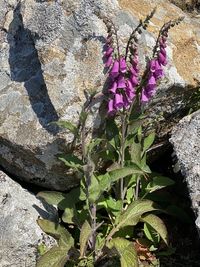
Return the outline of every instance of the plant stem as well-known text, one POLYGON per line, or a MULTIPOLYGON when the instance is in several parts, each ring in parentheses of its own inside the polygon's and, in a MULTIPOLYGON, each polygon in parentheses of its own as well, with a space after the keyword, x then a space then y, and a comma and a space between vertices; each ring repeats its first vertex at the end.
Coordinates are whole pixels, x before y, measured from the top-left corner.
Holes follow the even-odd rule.
POLYGON ((96 203, 95 205, 94 203, 90 205, 91 215, 91 226, 92 230, 91 243, 91 248, 93 252, 93 257, 95 263, 96 257, 95 249, 96 245, 96 231, 97 227, 96 222, 96 203))
POLYGON ((137 200, 139 196, 140 180, 140 177, 137 177, 136 187, 135 192, 135 200, 137 200))
MULTIPOLYGON (((122 125, 121 130, 122 137, 121 138, 121 154, 120 163, 122 169, 124 167, 125 151, 126 132, 126 115, 123 113, 121 116, 121 121, 122 125)), ((122 177, 120 180, 120 195, 122 202, 124 199, 124 197, 126 192, 124 192, 124 180, 122 177)))

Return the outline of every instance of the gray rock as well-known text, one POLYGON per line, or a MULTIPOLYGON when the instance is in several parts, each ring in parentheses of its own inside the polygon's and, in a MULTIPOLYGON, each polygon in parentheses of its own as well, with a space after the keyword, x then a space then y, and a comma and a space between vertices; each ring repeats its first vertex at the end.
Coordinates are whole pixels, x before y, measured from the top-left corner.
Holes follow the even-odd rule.
MULTIPOLYGON (((61 0, 53 1, 31 0, 20 1, 16 0, 0 0, 0 7, 0 110, 0 164, 10 173, 22 180, 58 190, 64 190, 78 183, 78 179, 69 174, 66 175, 66 168, 61 162, 57 160, 58 154, 64 151, 67 145, 72 139, 71 135, 53 126, 50 122, 60 119, 70 120, 76 123, 82 104, 85 100, 84 95, 84 90, 93 91, 102 91, 105 79, 103 72, 102 52, 105 41, 106 29, 102 17, 111 17, 119 28, 120 44, 124 46, 130 33, 137 23, 140 17, 146 16, 156 4, 158 9, 149 29, 141 39, 141 46, 147 54, 151 56, 151 50, 155 42, 155 36, 163 22, 184 15, 180 9, 165 1, 145 0, 128 1, 124 0, 83 0, 67 1, 61 0)), ((164 114, 164 121, 172 122, 176 114, 180 115, 186 104, 187 94, 193 92, 187 88, 195 88, 200 72, 200 56, 198 43, 200 43, 199 22, 186 16, 185 21, 179 26, 171 30, 168 49, 169 63, 166 69, 166 76, 159 86, 157 95, 151 105, 150 114, 164 114)), ((95 122, 95 127, 98 127, 101 117, 93 118, 95 122)), ((145 54, 141 52, 144 66, 145 54)))
POLYGON ((173 145, 181 170, 186 180, 188 187, 192 203, 192 205, 197 217, 196 224, 200 235, 200 110, 186 117, 185 117, 180 121, 178 125, 174 127, 170 141, 173 145))
POLYGON ((0 211, 1 209, 0 218, 0 267, 20 267, 24 266, 31 267, 35 267, 38 254, 37 249, 39 244, 43 242, 45 243, 47 247, 51 247, 55 243, 54 239, 48 236, 42 232, 36 221, 39 215, 46 219, 55 220, 56 218, 56 214, 53 208, 49 206, 44 206, 48 209, 46 210, 40 201, 32 194, 23 188, 0 170, 0 211))

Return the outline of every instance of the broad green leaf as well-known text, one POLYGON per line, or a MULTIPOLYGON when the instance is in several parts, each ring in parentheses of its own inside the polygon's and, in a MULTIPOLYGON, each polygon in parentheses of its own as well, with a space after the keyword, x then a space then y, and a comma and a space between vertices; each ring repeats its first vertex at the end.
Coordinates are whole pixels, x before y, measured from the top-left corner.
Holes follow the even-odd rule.
POLYGON ((141 157, 141 152, 142 154, 141 148, 141 144, 139 143, 135 143, 133 140, 133 144, 132 142, 130 153, 131 153, 131 161, 139 165, 140 167, 141 157))
POLYGON ((102 175, 100 175, 96 178, 98 179, 101 192, 103 192, 110 189, 111 185, 111 178, 109 174, 110 173, 106 173, 102 175))
POLYGON ((100 187, 99 182, 95 175, 92 175, 91 177, 91 181, 88 187, 88 191, 89 195, 88 197, 90 202, 93 203, 100 197, 101 191, 100 187))
POLYGON ((64 193, 53 191, 46 191, 40 192, 36 195, 39 197, 44 199, 48 204, 52 205, 56 205, 59 209, 63 210, 68 207, 71 207, 79 201, 80 192, 80 188, 74 188, 68 193, 64 193))
POLYGON ((78 132, 77 126, 73 125, 71 122, 67 121, 58 121, 54 123, 57 124, 57 125, 66 129, 67 129, 76 136, 78 132))
POLYGON ((67 262, 67 254, 69 249, 65 249, 58 247, 54 246, 47 252, 42 256, 39 259, 36 265, 36 267, 64 267, 66 262, 67 262))
POLYGON ((140 144, 142 141, 142 127, 141 125, 138 129, 137 136, 140 144))
POLYGON ((107 205, 107 207, 114 216, 117 216, 122 209, 122 205, 123 205, 122 201, 120 200, 117 201, 110 196, 109 197, 109 198, 105 200, 107 205))
POLYGON ((48 204, 58 206, 58 205, 61 201, 65 200, 65 195, 67 195, 61 192, 53 191, 42 191, 37 194, 37 197, 44 199, 48 204))
POLYGON ((120 179, 133 174, 144 174, 143 170, 142 170, 135 164, 131 164, 130 166, 118 169, 112 170, 114 171, 109 172, 109 175, 111 179, 111 182, 114 182, 120 179))
POLYGON ((132 163, 130 166, 122 168, 115 169, 97 177, 100 186, 101 192, 108 190, 110 190, 112 184, 120 179, 130 175, 137 174, 144 174, 143 170, 140 169, 137 165, 132 163))
POLYGON ((64 162, 66 166, 77 170, 78 172, 78 170, 82 170, 83 164, 83 163, 79 158, 74 155, 70 154, 67 154, 60 156, 59 159, 64 162))
POLYGON ((144 232, 147 238, 151 241, 156 245, 158 244, 160 240, 160 236, 153 227, 152 228, 149 224, 145 223, 144 224, 144 232))
POLYGON ((155 138, 155 132, 154 132, 150 134, 149 135, 149 136, 144 139, 143 149, 143 153, 149 149, 153 143, 155 138))
POLYGON ((134 191, 133 193, 134 187, 132 186, 128 188, 126 194, 126 199, 128 204, 130 204, 131 203, 134 196, 134 191))
POLYGON ((137 200, 133 202, 128 206, 128 207, 118 218, 118 223, 116 226, 115 230, 113 230, 113 233, 116 229, 116 231, 125 226, 132 225, 136 225, 139 221, 142 215, 147 212, 153 211, 158 209, 158 207, 152 201, 148 200, 137 200))
POLYGON ((167 246, 168 244, 168 236, 166 227, 163 221, 157 216, 153 214, 146 214, 141 217, 141 221, 146 222, 144 223, 148 224, 157 231, 157 232, 166 244, 167 246))
POLYGON ((74 241, 72 237, 68 231, 62 226, 53 222, 46 220, 42 219, 38 219, 37 222, 41 229, 46 233, 50 235, 55 238, 58 242, 60 247, 66 248, 70 249, 74 244, 74 241))
POLYGON ((74 224, 76 223, 76 219, 75 216, 76 218, 75 209, 75 205, 74 205, 70 208, 65 208, 64 212, 62 216, 63 223, 64 222, 70 224, 74 224))
POLYGON ((84 257, 87 246, 87 244, 90 238, 92 231, 91 227, 87 220, 86 220, 82 226, 80 233, 80 257, 84 257))
POLYGON ((157 190, 159 190, 167 186, 173 185, 174 183, 175 182, 171 179, 167 177, 163 176, 157 176, 152 178, 154 179, 147 185, 146 190, 147 192, 151 193, 157 190))
POLYGON ((118 256, 120 257, 121 267, 138 267, 138 260, 137 253, 134 247, 134 244, 131 242, 125 239, 121 238, 114 238, 109 242, 108 246, 111 250, 112 249, 117 252, 118 256))

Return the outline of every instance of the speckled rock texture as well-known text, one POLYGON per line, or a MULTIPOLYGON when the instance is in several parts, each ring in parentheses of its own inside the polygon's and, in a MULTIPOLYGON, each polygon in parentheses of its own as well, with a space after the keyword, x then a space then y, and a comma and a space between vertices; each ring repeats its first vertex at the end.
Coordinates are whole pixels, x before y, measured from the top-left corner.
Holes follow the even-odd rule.
POLYGON ((187 182, 193 208, 197 216, 196 223, 200 235, 200 110, 185 117, 180 121, 178 125, 174 127, 170 141, 173 145, 175 152, 176 153, 181 170, 187 182))
POLYGON ((0 244, 0 267, 20 267, 24 266, 29 267, 35 267, 37 257, 39 256, 37 251, 38 245, 44 242, 48 248, 55 244, 55 240, 42 232, 36 222, 39 215, 40 215, 44 218, 52 220, 56 220, 56 213, 52 207, 45 205, 46 209, 39 200, 34 195, 27 191, 0 170, 0 244))
MULTIPOLYGON (((78 180, 71 176, 65 174, 65 167, 57 159, 58 154, 62 152, 70 141, 72 137, 49 123, 61 119, 71 120, 77 123, 78 113, 84 100, 84 91, 102 90, 105 79, 103 72, 102 52, 105 41, 106 28, 101 16, 111 17, 119 29, 120 43, 125 45, 127 38, 140 19, 145 17, 157 5, 157 11, 147 32, 142 36, 140 43, 144 50, 141 49, 141 57, 145 62, 145 55, 151 56, 151 50, 155 43, 155 38, 162 24, 167 21, 185 15, 184 22, 170 31, 168 50, 169 63, 166 69, 166 75, 159 86, 157 95, 150 105, 149 114, 160 114, 164 116, 163 122, 167 122, 170 126, 176 116, 185 108, 188 98, 200 79, 200 23, 198 19, 187 16, 182 10, 165 0, 137 0, 133 1, 125 0, 59 0, 55 1, 29 0, 0 0, 0 7, 0 145, 0 164, 10 173, 22 180, 58 190, 63 190, 77 184, 78 180)), ((96 128, 101 123, 101 118, 97 115, 94 119, 96 128)))

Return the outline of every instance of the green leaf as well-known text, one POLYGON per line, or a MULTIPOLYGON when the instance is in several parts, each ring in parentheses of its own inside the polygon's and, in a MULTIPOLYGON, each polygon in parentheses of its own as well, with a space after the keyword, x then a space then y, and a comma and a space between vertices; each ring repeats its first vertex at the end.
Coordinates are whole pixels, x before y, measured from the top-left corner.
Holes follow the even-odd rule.
POLYGON ((72 206, 74 207, 69 208, 65 208, 64 212, 62 216, 63 223, 64 222, 70 224, 75 224, 76 222, 76 218, 75 205, 72 206))
POLYGON ((56 205, 59 209, 64 210, 65 210, 65 208, 71 207, 79 201, 80 193, 81 195, 80 188, 74 188, 68 193, 64 193, 53 191, 47 191, 39 192, 36 197, 43 198, 48 204, 52 205, 56 205))
POLYGON ((118 218, 118 225, 116 225, 116 229, 118 229, 118 230, 122 227, 130 225, 136 225, 139 221, 141 217, 144 213, 156 210, 158 210, 158 208, 155 204, 155 203, 149 200, 137 200, 133 202, 128 206, 128 207, 118 218))
POLYGON ((70 249, 74 244, 74 241, 72 237, 68 231, 62 226, 53 222, 46 220, 42 219, 38 219, 37 222, 41 229, 46 233, 50 235, 56 239, 59 243, 59 246, 62 247, 70 249))
POLYGON ((163 176, 157 176, 152 178, 154 179, 147 185, 146 190, 147 192, 151 193, 157 190, 159 190, 167 186, 173 185, 174 183, 175 182, 171 179, 167 177, 163 176))
POLYGON ((138 267, 138 259, 136 251, 133 243, 125 239, 121 238, 114 238, 109 242, 108 247, 113 250, 116 251, 120 258, 121 266, 122 267, 138 267))
POLYGON ((149 149, 153 143, 155 139, 155 132, 154 132, 150 134, 149 135, 149 136, 144 139, 143 149, 143 153, 149 149))
POLYGON ((109 198, 105 200, 106 202, 107 207, 114 216, 117 216, 121 210, 122 208, 123 202, 121 200, 117 200, 117 201, 110 196, 109 197, 109 198))
POLYGON ((131 152, 130 150, 131 156, 131 161, 139 165, 140 167, 141 157, 141 152, 142 154, 141 148, 141 144, 139 143, 135 143, 134 140, 131 146, 131 152))
POLYGON ((159 235, 154 228, 149 225, 150 224, 144 223, 144 232, 147 238, 151 241, 156 245, 158 244, 160 240, 160 236, 159 235))
POLYGON ((80 257, 84 257, 87 246, 87 244, 91 235, 92 231, 91 227, 87 220, 86 220, 82 226, 80 234, 80 257))
POLYGON ((58 206, 58 205, 61 201, 65 200, 65 195, 67 195, 61 192, 51 191, 42 191, 37 194, 37 197, 40 198, 44 199, 48 204, 58 206))
POLYGON ((59 247, 54 246, 47 252, 42 256, 39 259, 36 265, 36 267, 64 267, 66 262, 67 262, 67 256, 68 250, 66 249, 62 249, 59 247))
POLYGON ((92 175, 91 178, 91 182, 88 187, 88 191, 89 195, 88 197, 90 202, 93 203, 100 197, 101 191, 100 187, 99 182, 95 175, 92 175))
POLYGON ((130 175, 137 174, 144 174, 143 170, 142 170, 135 164, 133 163, 127 167, 122 168, 113 170, 114 171, 109 172, 109 175, 111 179, 111 182, 114 182, 120 179, 130 175))
POLYGON ((66 129, 67 129, 76 136, 78 132, 77 126, 73 125, 71 122, 67 121, 58 121, 54 123, 56 124, 60 127, 62 127, 66 129))
POLYGON ((146 214, 148 215, 144 215, 141 217, 141 221, 145 222, 145 223, 150 225, 150 226, 156 230, 156 231, 160 236, 166 244, 167 246, 168 244, 168 236, 166 227, 164 223, 158 216, 151 214, 146 214))
POLYGON ((78 170, 76 171, 81 170, 82 170, 83 163, 79 158, 74 155, 70 154, 65 154, 67 155, 63 155, 58 158, 65 163, 65 165, 69 167, 78 170))

